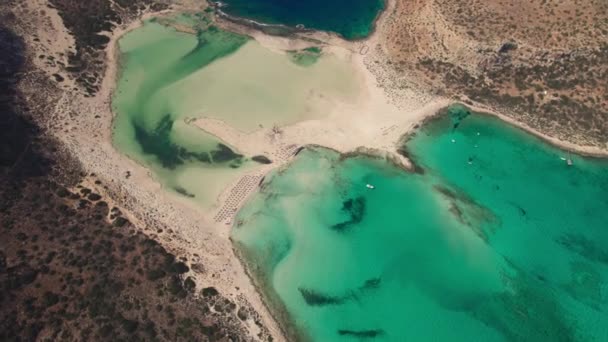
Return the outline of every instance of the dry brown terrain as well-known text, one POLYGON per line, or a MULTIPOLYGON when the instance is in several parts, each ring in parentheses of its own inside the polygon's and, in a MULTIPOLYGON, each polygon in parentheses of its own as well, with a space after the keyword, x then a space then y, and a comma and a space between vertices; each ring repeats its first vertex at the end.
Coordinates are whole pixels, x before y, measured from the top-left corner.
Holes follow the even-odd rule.
POLYGON ((569 142, 606 148, 608 143, 608 2, 601 0, 556 1, 550 0, 483 1, 479 0, 399 0, 384 23, 381 44, 387 60, 382 62, 385 70, 393 74, 384 81, 387 88, 422 87, 439 94, 495 109, 541 132, 569 142))
MULTIPOLYGON (((205 265, 190 262, 186 258, 178 259, 164 248, 152 237, 137 231, 121 214, 120 209, 109 206, 101 196, 80 185, 72 192, 44 176, 29 177, 11 177, 0 182, 0 192, 2 224, 0 238, 3 242, 0 252, 0 339, 4 341, 62 340, 66 341, 103 340, 244 341, 255 340, 248 334, 245 321, 254 320, 263 329, 255 312, 243 299, 236 301, 228 299, 211 286, 204 287, 197 296, 193 278, 185 275, 192 267, 195 272, 203 272, 205 265)), ((261 333, 256 340, 264 339, 266 333, 261 333)))

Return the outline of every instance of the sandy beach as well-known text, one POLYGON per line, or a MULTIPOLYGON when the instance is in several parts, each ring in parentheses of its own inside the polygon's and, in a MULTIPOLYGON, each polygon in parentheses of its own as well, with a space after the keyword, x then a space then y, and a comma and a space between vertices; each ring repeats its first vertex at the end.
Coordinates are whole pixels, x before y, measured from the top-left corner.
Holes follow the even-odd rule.
MULTIPOLYGON (((106 64, 100 89, 94 96, 88 97, 71 90, 73 83, 66 81, 66 90, 49 114, 52 118, 47 130, 60 140, 82 165, 84 169, 96 173, 107 187, 90 183, 90 188, 113 199, 115 205, 124 209, 125 214, 139 229, 159 239, 165 247, 178 255, 187 257, 190 262, 204 265, 204 270, 192 270, 187 274, 195 278, 199 290, 202 283, 216 287, 220 292, 252 306, 275 340, 284 341, 286 337, 279 323, 274 319, 235 253, 230 238, 230 229, 237 211, 256 190, 259 183, 268 173, 289 163, 300 147, 314 144, 330 148, 343 153, 353 152, 362 147, 381 155, 401 161, 406 168, 411 166, 396 153, 399 142, 403 135, 410 133, 423 121, 455 101, 448 98, 431 94, 421 89, 409 88, 389 93, 377 80, 388 76, 380 69, 371 67, 376 60, 384 58, 381 43, 385 21, 389 20, 394 7, 394 1, 388 1, 386 10, 378 18, 374 33, 366 40, 346 41, 333 34, 318 32, 305 32, 291 38, 269 36, 254 28, 219 18, 216 24, 221 28, 249 35, 265 48, 276 51, 300 49, 320 43, 326 51, 349 63, 354 70, 361 86, 360 95, 354 103, 337 102, 324 118, 307 120, 279 127, 264 127, 251 132, 243 132, 220 120, 202 117, 188 123, 221 139, 246 156, 265 155, 274 163, 250 168, 223 190, 210 210, 201 210, 194 202, 164 190, 150 170, 117 151, 112 144, 112 124, 114 116, 111 101, 120 70, 118 40, 125 34, 141 26, 144 19, 190 10, 199 11, 203 9, 200 4, 185 4, 163 12, 146 13, 139 19, 122 25, 108 34, 110 40, 105 51, 106 64)), ((470 108, 476 111, 488 113, 538 136, 560 147, 586 155, 607 156, 608 152, 602 148, 579 146, 552 138, 490 108, 474 103, 470 108)), ((58 51, 70 51, 73 43, 54 10, 47 9, 53 19, 44 27, 39 27, 39 37, 64 37, 51 46, 58 51)), ((260 328, 250 319, 247 325, 255 336, 260 328)), ((42 5, 42 1, 27 1, 28 5, 35 9, 42 5)), ((57 71, 41 64, 40 68, 51 74, 57 71)))

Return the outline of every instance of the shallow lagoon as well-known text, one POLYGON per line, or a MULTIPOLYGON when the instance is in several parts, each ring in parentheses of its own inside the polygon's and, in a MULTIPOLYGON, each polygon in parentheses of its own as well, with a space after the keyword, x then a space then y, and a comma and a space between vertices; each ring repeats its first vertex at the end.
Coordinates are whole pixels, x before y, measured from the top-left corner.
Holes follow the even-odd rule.
POLYGON ((355 39, 367 37, 373 30, 374 22, 380 11, 384 9, 384 0, 335 0, 331 1, 321 0, 298 1, 292 0, 224 0, 222 10, 230 15, 246 18, 268 24, 279 24, 291 26, 303 25, 307 28, 312 29, 335 32, 347 39, 355 39))
POLYGON ((304 150, 290 167, 269 177, 264 187, 240 213, 232 237, 271 299, 281 301, 301 335, 316 341, 376 340, 389 341, 608 341, 608 281, 608 162, 571 155, 574 166, 565 165, 568 154, 491 117, 473 114, 461 107, 453 107, 448 115, 427 123, 405 143, 404 149, 423 170, 424 174, 409 174, 382 161, 365 157, 341 158, 337 153, 321 148, 304 150), (374 191, 365 187, 367 183, 375 185, 374 191))
POLYGON ((336 101, 349 101, 358 95, 359 89, 350 65, 331 54, 315 48, 310 51, 271 51, 245 36, 223 31, 214 27, 205 15, 182 15, 175 18, 151 19, 119 40, 121 71, 112 104, 116 114, 113 132, 114 145, 121 151, 151 169, 163 185, 181 194, 192 198, 205 208, 213 205, 221 191, 256 164, 226 144, 190 124, 188 120, 200 117, 219 119, 242 131, 251 131, 261 127, 280 126, 327 115, 336 101))

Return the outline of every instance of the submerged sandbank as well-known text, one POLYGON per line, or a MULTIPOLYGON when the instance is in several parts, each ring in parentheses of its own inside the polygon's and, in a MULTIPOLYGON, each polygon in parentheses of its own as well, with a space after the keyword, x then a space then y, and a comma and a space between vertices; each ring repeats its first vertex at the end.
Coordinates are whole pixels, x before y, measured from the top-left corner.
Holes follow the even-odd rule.
POLYGON ((289 167, 268 177, 262 189, 240 213, 232 238, 258 270, 266 291, 280 298, 296 327, 313 340, 336 341, 360 338, 394 341, 409 340, 494 341, 527 340, 578 341, 607 339, 607 316, 602 314, 608 307, 605 291, 608 285, 608 235, 603 227, 608 220, 608 162, 567 153, 494 118, 471 113, 461 107, 452 107, 449 114, 426 123, 408 141, 404 148, 425 173, 408 174, 384 162, 363 157, 342 158, 335 152, 317 148, 304 150, 289 167))

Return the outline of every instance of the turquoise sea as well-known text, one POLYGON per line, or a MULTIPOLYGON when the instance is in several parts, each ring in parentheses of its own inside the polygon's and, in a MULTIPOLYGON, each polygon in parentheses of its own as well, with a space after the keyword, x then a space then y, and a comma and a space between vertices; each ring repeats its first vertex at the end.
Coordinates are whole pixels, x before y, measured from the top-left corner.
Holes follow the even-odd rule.
POLYGON ((335 0, 331 1, 319 0, 298 1, 294 0, 223 0, 222 11, 230 15, 247 18, 266 24, 279 24, 291 26, 303 25, 307 28, 312 29, 335 32, 347 39, 357 39, 366 37, 373 31, 374 23, 376 18, 385 5, 383 0, 335 0))
POLYGON ((420 168, 419 173, 407 173, 384 160, 361 156, 346 157, 325 148, 311 147, 302 151, 290 166, 267 177, 260 192, 242 209, 232 233, 233 240, 278 313, 285 312, 301 340, 329 341, 608 341, 608 162, 567 153, 492 117, 469 112, 466 108, 453 105, 446 114, 426 123, 404 143, 402 153, 409 155, 420 168), (572 158, 573 166, 566 165, 567 158, 572 158))

